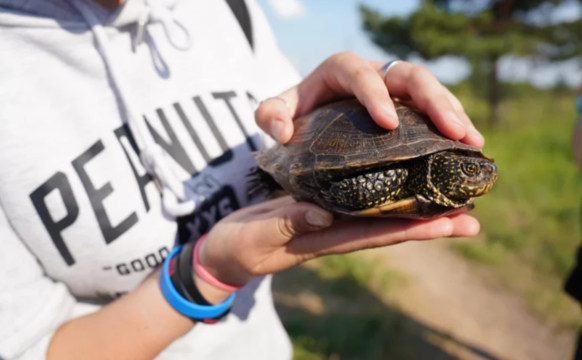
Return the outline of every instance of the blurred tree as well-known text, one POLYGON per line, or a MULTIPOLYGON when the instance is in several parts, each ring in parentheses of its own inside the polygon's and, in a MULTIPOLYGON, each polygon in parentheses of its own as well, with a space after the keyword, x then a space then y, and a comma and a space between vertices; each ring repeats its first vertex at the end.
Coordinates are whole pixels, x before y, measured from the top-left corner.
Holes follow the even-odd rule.
POLYGON ((582 54, 582 44, 579 34, 582 34, 582 20, 571 22, 562 22, 554 16, 554 6, 571 0, 424 0, 418 10, 407 17, 387 17, 370 8, 362 5, 360 9, 363 19, 364 28, 374 42, 387 52, 405 59, 412 54, 419 55, 428 61, 445 55, 453 55, 465 57, 473 69, 470 80, 476 90, 489 101, 490 108, 490 120, 492 124, 499 121, 498 108, 501 96, 498 75, 498 62, 503 55, 536 56, 550 61, 565 60, 582 54))

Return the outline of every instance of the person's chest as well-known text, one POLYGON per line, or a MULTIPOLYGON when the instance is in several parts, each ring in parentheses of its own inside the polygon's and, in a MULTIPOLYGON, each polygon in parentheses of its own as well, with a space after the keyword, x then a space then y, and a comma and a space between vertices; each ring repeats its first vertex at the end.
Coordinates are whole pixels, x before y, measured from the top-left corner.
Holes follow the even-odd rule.
MULTIPOLYGON (((251 153, 264 145, 254 122, 253 109, 261 92, 260 70, 236 22, 224 21, 221 17, 208 24, 208 33, 191 32, 193 47, 187 51, 178 51, 165 40, 161 26, 151 27, 149 43, 132 53, 129 34, 123 33, 110 34, 113 59, 123 72, 124 82, 155 140, 170 156, 170 165, 179 175, 187 191, 207 198, 197 212, 178 221, 179 225, 162 210, 160 196, 155 183, 140 164, 138 148, 124 118, 123 104, 116 95, 117 90, 93 45, 90 32, 81 35, 63 34, 63 47, 51 44, 56 50, 30 68, 34 76, 28 76, 28 83, 19 83, 3 113, 5 117, 0 125, 0 201, 14 229, 40 261, 50 277, 67 283, 72 291, 79 296, 114 296, 132 288, 161 263, 175 243, 177 232, 181 242, 196 238, 210 229, 218 220, 248 203, 245 175, 254 164, 251 153), (224 33, 224 26, 233 28, 224 33)), ((31 65, 14 63, 12 82, 31 65)), ((38 56, 33 49, 22 57, 38 56)))

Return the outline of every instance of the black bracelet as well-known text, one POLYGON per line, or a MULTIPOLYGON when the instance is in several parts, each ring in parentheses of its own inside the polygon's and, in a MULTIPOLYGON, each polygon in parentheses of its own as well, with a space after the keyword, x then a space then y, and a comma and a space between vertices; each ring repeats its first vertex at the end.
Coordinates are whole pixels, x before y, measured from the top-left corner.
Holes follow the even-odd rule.
POLYGON ((176 269, 179 275, 182 284, 186 292, 195 304, 210 306, 211 305, 200 293, 195 283, 193 276, 193 268, 192 264, 193 256, 193 249, 194 243, 190 242, 184 246, 181 252, 178 256, 180 259, 179 265, 177 265, 176 269))
POLYGON ((178 255, 173 258, 172 268, 172 272, 170 278, 173 285, 176 290, 182 297, 191 302, 195 303, 193 299, 189 295, 186 290, 180 278, 178 268, 179 270, 179 265, 180 259, 178 255))
MULTIPOLYGON (((173 271, 170 277, 171 281, 175 288, 182 297, 191 302, 199 305, 208 306, 212 306, 203 296, 199 291, 195 283, 193 276, 193 250, 195 243, 190 242, 184 246, 180 253, 174 257, 173 264, 173 271)), ((221 315, 203 322, 213 323, 221 319, 230 313, 230 309, 221 315)))
MULTIPOLYGON (((170 276, 174 273, 175 259, 183 247, 180 245, 171 251, 164 261, 163 267, 160 276, 160 289, 162 294, 170 306, 179 313, 196 322, 202 322, 208 324, 212 324, 217 323, 220 318, 232 307, 233 302, 237 294, 232 294, 223 302, 219 304, 209 306, 199 305, 189 301, 178 292, 170 276)), ((176 277, 176 285, 180 283, 179 277, 176 277)))

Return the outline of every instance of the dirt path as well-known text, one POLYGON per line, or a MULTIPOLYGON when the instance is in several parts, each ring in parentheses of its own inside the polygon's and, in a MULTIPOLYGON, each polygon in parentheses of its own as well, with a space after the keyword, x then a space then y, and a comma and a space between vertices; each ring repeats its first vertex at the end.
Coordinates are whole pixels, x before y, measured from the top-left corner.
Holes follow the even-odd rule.
POLYGON ((527 310, 525 303, 516 295, 504 290, 494 289, 484 284, 470 264, 450 252, 445 241, 428 243, 412 242, 380 250, 375 250, 375 255, 382 252, 386 255, 389 266, 409 276, 411 280, 408 284, 391 296, 402 312, 419 322, 450 336, 432 339, 444 350, 457 359, 542 360, 570 360, 576 334, 570 331, 557 331, 552 329, 527 310))

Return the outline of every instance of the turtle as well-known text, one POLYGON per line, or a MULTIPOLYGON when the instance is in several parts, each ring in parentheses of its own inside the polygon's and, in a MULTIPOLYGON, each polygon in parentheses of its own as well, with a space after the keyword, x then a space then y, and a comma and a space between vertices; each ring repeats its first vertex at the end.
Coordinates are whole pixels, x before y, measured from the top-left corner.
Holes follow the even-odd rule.
POLYGON ((399 126, 393 130, 384 129, 375 123, 364 106, 356 99, 349 99, 325 105, 294 121, 294 135, 286 145, 279 144, 264 150, 252 152, 258 166, 251 170, 249 193, 254 194, 264 191, 270 193, 283 189, 298 201, 308 201, 334 213, 362 217, 386 217, 428 219, 468 211, 474 208, 474 198, 488 193, 497 179, 497 168, 493 159, 477 148, 448 138, 441 134, 427 116, 414 107, 395 100, 396 111, 399 119, 399 126))

